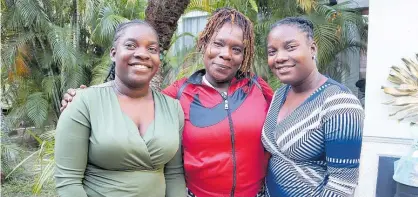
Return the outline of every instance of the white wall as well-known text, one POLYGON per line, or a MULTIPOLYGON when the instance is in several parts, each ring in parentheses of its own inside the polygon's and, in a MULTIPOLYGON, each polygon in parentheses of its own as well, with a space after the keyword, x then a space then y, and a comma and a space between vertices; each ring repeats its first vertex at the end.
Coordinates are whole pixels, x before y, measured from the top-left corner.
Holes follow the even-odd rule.
POLYGON ((412 128, 406 123, 399 123, 395 120, 388 119, 388 107, 381 104, 391 98, 383 93, 381 86, 387 84, 387 77, 389 73, 389 68, 393 65, 402 65, 401 58, 415 58, 415 53, 418 53, 418 0, 370 0, 369 15, 368 57, 367 66, 366 107, 365 136, 375 136, 405 138, 409 138, 412 128))
POLYGON ((401 58, 405 57, 410 59, 415 58, 415 53, 418 53, 418 0, 370 0, 369 5, 369 34, 368 41, 366 97, 365 113, 366 113, 364 136, 360 169, 360 175, 359 186, 356 193, 358 197, 374 197, 377 176, 378 160, 379 156, 400 156, 405 155, 408 150, 412 131, 418 132, 417 127, 413 128, 406 123, 401 123, 388 117, 389 111, 389 107, 381 104, 391 98, 384 94, 381 88, 382 85, 388 84, 386 80, 389 73, 389 67, 393 65, 402 65, 401 58))

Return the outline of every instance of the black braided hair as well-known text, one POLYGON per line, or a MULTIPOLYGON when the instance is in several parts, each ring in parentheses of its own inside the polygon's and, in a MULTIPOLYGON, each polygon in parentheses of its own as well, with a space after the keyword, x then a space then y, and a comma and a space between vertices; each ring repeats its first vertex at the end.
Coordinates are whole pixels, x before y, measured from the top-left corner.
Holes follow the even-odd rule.
POLYGON ((270 32, 275 28, 282 25, 288 25, 297 27, 300 31, 306 33, 307 35, 308 40, 313 40, 314 38, 314 27, 312 22, 307 19, 300 17, 287 17, 285 18, 280 20, 273 24, 270 29, 270 32))

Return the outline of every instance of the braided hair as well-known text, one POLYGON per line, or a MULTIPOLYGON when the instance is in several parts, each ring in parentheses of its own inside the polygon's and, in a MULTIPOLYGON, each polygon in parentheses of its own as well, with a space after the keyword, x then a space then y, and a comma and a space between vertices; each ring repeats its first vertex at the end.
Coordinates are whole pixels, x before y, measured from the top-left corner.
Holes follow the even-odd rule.
POLYGON ((308 40, 308 41, 312 41, 314 38, 314 27, 312 22, 304 18, 300 17, 288 17, 278 21, 271 26, 270 31, 271 31, 275 28, 282 25, 287 25, 297 27, 301 32, 306 33, 308 40))

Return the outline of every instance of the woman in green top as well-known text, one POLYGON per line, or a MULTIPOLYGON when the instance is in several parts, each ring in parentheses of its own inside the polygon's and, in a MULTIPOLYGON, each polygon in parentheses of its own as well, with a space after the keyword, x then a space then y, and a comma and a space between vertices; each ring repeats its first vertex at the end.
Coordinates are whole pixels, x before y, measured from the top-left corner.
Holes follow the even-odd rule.
POLYGON ((110 52, 111 57, 116 66, 116 76, 115 80, 99 85, 80 90, 80 94, 60 116, 57 127, 55 152, 56 168, 55 176, 58 193, 61 197, 84 197, 88 196, 135 197, 141 196, 148 197, 161 197, 165 196, 178 197, 186 196, 186 193, 180 145, 184 121, 184 114, 178 101, 153 90, 149 87, 150 82, 160 66, 158 37, 154 29, 148 24, 142 21, 135 20, 120 25, 116 30, 113 45, 110 52))

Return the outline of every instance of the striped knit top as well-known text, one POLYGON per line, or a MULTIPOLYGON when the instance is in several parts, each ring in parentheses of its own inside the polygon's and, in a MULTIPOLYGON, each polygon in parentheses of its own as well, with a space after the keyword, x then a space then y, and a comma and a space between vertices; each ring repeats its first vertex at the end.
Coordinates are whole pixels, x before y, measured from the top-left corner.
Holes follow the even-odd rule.
POLYGON ((364 111, 359 100, 348 88, 329 78, 324 84, 313 93, 297 108, 283 120, 277 123, 278 112, 285 101, 290 86, 286 85, 276 91, 270 106, 262 134, 262 141, 267 151, 271 153, 266 180, 266 196, 277 197, 306 197, 310 196, 327 197, 338 197, 353 196, 358 180, 364 116, 364 111))

